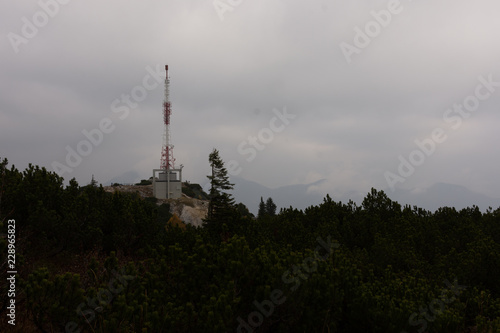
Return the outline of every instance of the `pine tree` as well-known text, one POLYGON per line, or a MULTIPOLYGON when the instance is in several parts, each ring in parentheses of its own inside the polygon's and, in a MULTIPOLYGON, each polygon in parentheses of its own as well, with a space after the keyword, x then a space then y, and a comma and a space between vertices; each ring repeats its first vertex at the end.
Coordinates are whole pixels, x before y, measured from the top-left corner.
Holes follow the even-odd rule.
POLYGON ((271 216, 271 217, 276 215, 276 211, 277 207, 272 198, 270 196, 265 203, 263 199, 261 196, 261 200, 259 204, 258 217, 260 219, 271 216))
POLYGON ((93 187, 97 187, 98 182, 96 181, 93 174, 92 175, 91 183, 89 185, 93 187))
POLYGON ((276 210, 277 206, 276 205, 271 197, 269 197, 266 202, 265 207, 266 214, 270 216, 275 216, 276 214, 276 210))
POLYGON ((252 219, 255 217, 243 203, 239 203, 234 206, 241 217, 247 217, 252 219))
POLYGON ((230 183, 229 177, 226 169, 217 149, 214 149, 209 156, 209 162, 213 173, 207 177, 211 183, 210 194, 209 192, 210 199, 207 218, 204 222, 208 225, 212 225, 216 224, 222 226, 223 223, 228 222, 231 217, 234 210, 234 200, 230 194, 223 191, 233 190, 234 184, 230 183))
POLYGON ((259 219, 263 218, 266 214, 266 204, 264 202, 262 196, 259 204, 258 217, 259 219))

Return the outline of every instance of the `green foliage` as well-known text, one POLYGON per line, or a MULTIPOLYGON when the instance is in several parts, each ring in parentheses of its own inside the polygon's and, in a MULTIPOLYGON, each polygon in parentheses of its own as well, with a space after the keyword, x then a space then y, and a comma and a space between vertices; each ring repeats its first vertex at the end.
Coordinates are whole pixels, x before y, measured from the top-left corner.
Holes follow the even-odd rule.
POLYGON ((262 197, 261 196, 260 200, 258 212, 258 218, 261 219, 266 215, 266 206, 264 201, 262 197))
POLYGON ((265 203, 262 197, 261 198, 259 205, 258 215, 258 219, 262 219, 268 217, 272 217, 276 215, 276 211, 277 207, 272 198, 269 197, 266 201, 265 203))
POLYGON ((233 196, 225 191, 233 189, 234 184, 230 183, 227 171, 217 149, 213 149, 209 156, 209 161, 211 169, 211 175, 207 176, 210 181, 211 186, 209 195, 210 199, 208 210, 207 217, 204 223, 206 227, 215 235, 221 235, 227 231, 227 225, 231 224, 232 220, 235 215, 234 202, 233 196))
MULTIPOLYGON (((214 150, 210 160, 214 168, 212 199, 212 220, 204 227, 165 227, 171 216, 168 203, 157 207, 155 200, 140 198, 137 194, 106 193, 101 186, 79 186, 73 178, 65 189, 59 177, 42 168, 31 166, 23 172, 7 168, 7 160, 0 161, 0 228, 6 233, 5 219, 15 218, 18 238, 17 256, 27 258, 18 264, 18 318, 20 331, 62 332, 70 321, 86 332, 235 332, 242 321, 255 323, 260 312, 262 319, 253 329, 260 332, 500 332, 500 292, 498 282, 500 262, 500 209, 481 213, 476 206, 460 210, 445 207, 433 212, 410 206, 401 207, 383 192, 372 189, 361 204, 336 202, 328 194, 321 204, 300 211, 291 207, 277 213, 261 199, 263 210, 255 220, 245 207, 219 196, 232 185, 224 175, 222 162, 214 150), (279 304, 272 301, 277 291, 280 296, 279 304)), ((6 304, 7 288, 2 284, 0 302, 6 304)), ((5 251, 6 241, 0 238, 0 245, 5 251)), ((9 329, 0 323, 1 332, 9 329)))
POLYGON ((140 182, 135 184, 137 186, 139 186, 152 185, 152 181, 150 180, 148 180, 142 179, 140 182))
POLYGON ((237 203, 235 207, 238 214, 243 218, 252 219, 255 217, 243 203, 237 203))
POLYGON ((187 195, 187 196, 201 200, 208 200, 210 199, 208 194, 203 191, 202 187, 198 184, 192 184, 188 182, 184 182, 186 183, 183 183, 182 190, 183 194, 187 195))
POLYGON ((156 204, 158 201, 159 200, 155 197, 148 197, 144 198, 144 200, 153 204, 156 204))
POLYGON ((67 273, 50 278, 49 271, 45 268, 40 268, 29 275, 27 281, 22 281, 21 288, 26 292, 27 308, 29 314, 32 318, 35 325, 42 331, 62 331, 67 321, 76 320, 74 305, 80 303, 83 299, 83 289, 81 288, 79 275, 75 274, 67 273))
POLYGON ((277 207, 272 198, 270 197, 269 197, 266 202, 266 206, 265 204, 266 210, 265 209, 267 216, 274 216, 276 215, 276 211, 277 207))

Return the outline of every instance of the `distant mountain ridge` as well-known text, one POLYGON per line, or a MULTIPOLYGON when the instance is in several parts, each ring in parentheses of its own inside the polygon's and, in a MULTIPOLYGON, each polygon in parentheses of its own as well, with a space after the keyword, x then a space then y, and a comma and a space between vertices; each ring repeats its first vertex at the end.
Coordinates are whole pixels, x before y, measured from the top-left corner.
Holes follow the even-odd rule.
MULTIPOLYGON (((417 206, 432 211, 444 206, 453 207, 460 209, 477 205, 481 211, 485 211, 490 207, 496 209, 500 207, 500 199, 490 197, 486 195, 472 191, 464 186, 440 182, 426 188, 403 189, 397 188, 394 192, 389 189, 376 189, 382 190, 393 200, 403 205, 407 204, 413 206, 417 206)), ((306 184, 298 184, 282 186, 277 188, 270 188, 253 181, 234 176, 230 179, 235 185, 233 193, 236 203, 243 202, 253 214, 257 214, 261 196, 264 200, 271 197, 279 209, 291 207, 303 210, 312 205, 317 205, 323 202, 324 196, 316 191, 308 192, 309 187, 325 183, 325 179, 306 184)), ((370 189, 366 189, 364 193, 352 191, 339 196, 333 194, 333 188, 329 195, 336 201, 348 202, 350 200, 360 204, 370 189)), ((140 179, 139 174, 133 170, 113 179, 107 183, 132 183, 140 179)))
POLYGON ((253 214, 257 214, 260 201, 260 198, 263 197, 264 202, 267 198, 271 197, 277 206, 279 211, 280 208, 287 208, 291 206, 294 208, 303 209, 309 206, 318 204, 322 202, 323 198, 321 195, 312 193, 307 193, 307 189, 311 186, 320 184, 327 180, 321 180, 308 184, 303 184, 287 185, 273 189, 262 185, 256 182, 247 180, 243 178, 232 176, 231 180, 235 185, 232 193, 236 202, 243 202, 253 214))
MULTIPOLYGON (((406 190, 407 189, 397 189, 393 192, 389 189, 383 189, 390 199, 403 205, 407 204, 433 211, 445 206, 461 209, 475 205, 479 207, 481 211, 485 211, 490 207, 495 209, 500 207, 500 199, 487 196, 483 194, 472 191, 463 186, 444 183, 436 183, 427 188, 406 190)), ((265 200, 269 197, 271 197, 279 209, 291 207, 299 209, 304 209, 312 205, 317 205, 323 202, 324 196, 316 192, 307 192, 310 187, 324 183, 326 180, 319 180, 314 183, 289 185, 271 189, 256 182, 237 177, 231 177, 231 181, 236 184, 232 193, 236 201, 245 204, 252 213, 257 214, 260 197, 265 200)), ((336 201, 348 202, 350 200, 360 204, 370 189, 367 189, 366 193, 349 192, 339 197, 331 195, 332 199, 336 201)))
POLYGON ((388 196, 402 204, 416 205, 422 208, 433 211, 443 206, 454 207, 460 209, 475 205, 479 207, 481 211, 485 211, 490 207, 496 209, 500 207, 500 199, 487 196, 483 194, 472 191, 463 186, 445 183, 436 183, 425 189, 415 189, 411 190, 397 189, 393 193, 387 192, 388 196))

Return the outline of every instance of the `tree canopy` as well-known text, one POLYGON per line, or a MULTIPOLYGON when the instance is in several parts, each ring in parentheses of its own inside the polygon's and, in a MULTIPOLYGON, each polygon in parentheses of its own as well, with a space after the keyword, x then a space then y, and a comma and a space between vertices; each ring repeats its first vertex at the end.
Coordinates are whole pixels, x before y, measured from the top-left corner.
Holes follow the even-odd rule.
POLYGON ((230 183, 229 175, 223 161, 219 155, 219 151, 215 147, 209 156, 209 162, 211 169, 211 175, 206 176, 210 182, 210 198, 207 217, 205 221, 206 227, 221 232, 223 224, 228 224, 234 214, 235 209, 234 204, 234 200, 228 191, 233 189, 234 184, 230 183))
MULTIPOLYGON (((17 332, 211 332, 446 332, 500 332, 500 209, 482 212, 475 206, 460 210, 446 206, 432 212, 417 207, 401 206, 382 191, 371 190, 360 205, 336 201, 327 195, 322 202, 303 210, 291 207, 262 219, 239 213, 245 211, 243 207, 235 208, 231 215, 219 214, 215 204, 210 222, 217 223, 220 218, 223 237, 214 237, 210 226, 196 227, 182 223, 170 214, 168 205, 121 192, 106 193, 101 186, 80 186, 73 178, 66 187, 58 175, 32 164, 22 173, 0 159, 0 233, 6 236, 8 220, 16 220, 16 327, 5 321, 9 287, 6 281, 0 284, 0 301, 3 310, 0 331, 17 332)), ((219 156, 213 154, 213 198, 218 198, 230 185, 219 156)), ((0 236, 0 251, 7 253, 7 239, 0 236)))

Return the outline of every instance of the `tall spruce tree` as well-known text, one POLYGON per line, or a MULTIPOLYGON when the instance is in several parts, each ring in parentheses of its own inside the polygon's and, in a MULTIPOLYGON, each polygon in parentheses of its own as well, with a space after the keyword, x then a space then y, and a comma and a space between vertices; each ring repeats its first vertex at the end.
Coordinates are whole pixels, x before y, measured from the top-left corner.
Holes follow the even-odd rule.
POLYGON ((266 214, 270 216, 274 216, 276 215, 276 211, 277 207, 272 198, 270 197, 269 197, 266 202, 265 207, 266 214))
POLYGON ((259 204, 258 215, 258 216, 259 219, 263 218, 266 214, 266 205, 264 201, 262 196, 259 204))
POLYGON ((265 203, 262 197, 259 206, 258 214, 258 218, 261 219, 265 217, 275 216, 277 207, 272 198, 270 196, 265 203))
POLYGON ((233 189, 234 184, 230 183, 229 177, 226 169, 217 149, 214 148, 212 152, 209 156, 209 162, 212 170, 211 175, 207 176, 211 183, 210 194, 209 192, 210 200, 208 210, 207 218, 204 223, 209 226, 219 226, 215 229, 221 229, 223 223, 227 223, 233 214, 234 210, 234 200, 230 194, 225 192, 233 189))

